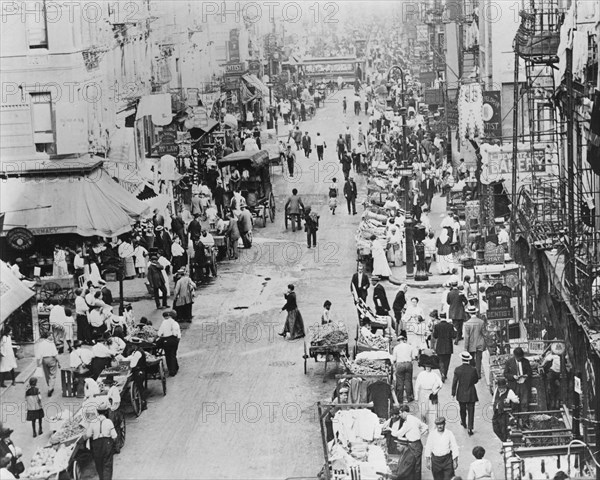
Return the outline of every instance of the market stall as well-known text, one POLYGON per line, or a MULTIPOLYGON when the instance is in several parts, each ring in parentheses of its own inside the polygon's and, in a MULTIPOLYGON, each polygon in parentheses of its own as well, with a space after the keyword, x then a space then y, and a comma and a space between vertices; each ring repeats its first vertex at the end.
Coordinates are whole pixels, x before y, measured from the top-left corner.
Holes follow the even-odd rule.
POLYGON ((593 459, 593 453, 586 444, 576 439, 574 433, 572 413, 564 405, 558 410, 541 411, 511 414, 515 424, 520 424, 522 428, 515 427, 511 431, 510 441, 503 443, 503 452, 506 480, 519 480, 525 478, 552 478, 557 472, 561 471, 571 478, 595 478, 596 466, 593 459))
POLYGON ((392 474, 391 466, 393 461, 388 454, 386 438, 382 434, 382 421, 369 409, 373 407, 368 403, 354 404, 325 403, 318 402, 317 406, 321 430, 324 458, 324 466, 318 478, 329 480, 347 480, 360 478, 364 480, 372 480, 379 479, 382 474, 392 474))
POLYGON ((315 362, 324 361, 324 373, 327 373, 327 365, 329 361, 335 361, 339 364, 343 357, 348 357, 349 353, 348 348, 348 333, 345 324, 341 323, 333 323, 322 325, 315 325, 310 328, 310 344, 308 347, 305 338, 304 345, 304 373, 307 374, 307 364, 308 358, 314 358, 315 362))

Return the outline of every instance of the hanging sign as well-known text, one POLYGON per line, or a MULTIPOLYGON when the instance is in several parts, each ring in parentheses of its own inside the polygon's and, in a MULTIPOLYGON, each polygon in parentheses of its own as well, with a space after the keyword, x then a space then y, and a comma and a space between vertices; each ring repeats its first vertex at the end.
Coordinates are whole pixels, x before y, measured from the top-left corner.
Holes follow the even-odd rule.
POLYGON ((486 297, 488 301, 488 305, 487 318, 491 320, 508 319, 514 318, 514 311, 511 305, 512 289, 498 282, 495 286, 489 287, 486 291, 486 297))
POLYGON ((179 146, 177 143, 177 126, 173 124, 162 127, 162 133, 159 134, 160 142, 156 149, 156 153, 162 156, 166 154, 178 155, 179 151, 179 146))
POLYGON ((582 391, 581 378, 576 376, 574 376, 574 390, 576 394, 582 395, 583 392, 582 391))
POLYGON ((502 138, 501 108, 501 91, 485 91, 483 94, 483 116, 485 137, 490 138, 502 138))
POLYGON ((29 249, 33 246, 34 240, 34 234, 30 230, 21 227, 17 227, 12 229, 7 233, 6 238, 9 246, 15 250, 24 251, 29 249))

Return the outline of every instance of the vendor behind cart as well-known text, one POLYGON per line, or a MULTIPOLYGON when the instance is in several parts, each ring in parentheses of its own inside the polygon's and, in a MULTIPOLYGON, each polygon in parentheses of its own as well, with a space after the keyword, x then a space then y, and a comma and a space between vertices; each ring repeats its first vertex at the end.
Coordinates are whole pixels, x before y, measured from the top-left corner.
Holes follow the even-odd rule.
POLYGON ((117 435, 113 422, 102 414, 95 411, 95 418, 90 423, 86 433, 86 438, 90 439, 91 449, 98 475, 100 480, 112 480, 113 474, 113 459, 115 450, 114 446, 117 435))
POLYGON ((112 344, 112 339, 108 333, 104 335, 103 339, 92 347, 92 354, 93 356, 90 368, 92 378, 96 380, 103 370, 110 365, 114 356, 114 352, 111 348, 112 344))
POLYGON ((142 410, 147 410, 147 403, 145 397, 145 392, 144 383, 146 374, 147 362, 146 354, 141 345, 141 339, 132 338, 128 344, 123 354, 117 357, 118 360, 128 362, 131 369, 133 381, 136 383, 142 397, 142 410))

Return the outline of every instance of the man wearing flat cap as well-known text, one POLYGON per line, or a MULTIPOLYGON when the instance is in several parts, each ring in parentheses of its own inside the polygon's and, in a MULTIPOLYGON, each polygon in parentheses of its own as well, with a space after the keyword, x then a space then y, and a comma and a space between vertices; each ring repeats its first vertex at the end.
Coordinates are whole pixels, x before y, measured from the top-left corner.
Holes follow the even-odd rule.
POLYGON ((461 425, 468 430, 469 436, 473 435, 474 419, 475 404, 478 400, 477 390, 475 386, 479 380, 479 376, 475 367, 470 364, 472 357, 467 351, 461 353, 462 365, 456 368, 454 372, 452 387, 452 395, 459 402, 460 410, 461 425))
POLYGON ((475 366, 477 370, 479 378, 481 378, 481 369, 482 355, 485 348, 484 325, 484 321, 477 316, 477 308, 471 305, 466 308, 465 312, 471 317, 463 324, 464 342, 464 350, 470 353, 475 362, 475 366))
POLYGON ((434 480, 449 480, 453 477, 458 466, 458 462, 459 448, 453 433, 446 429, 446 421, 444 417, 438 417, 435 422, 436 429, 430 432, 428 438, 424 451, 424 455, 426 460, 426 467, 432 471, 434 480))

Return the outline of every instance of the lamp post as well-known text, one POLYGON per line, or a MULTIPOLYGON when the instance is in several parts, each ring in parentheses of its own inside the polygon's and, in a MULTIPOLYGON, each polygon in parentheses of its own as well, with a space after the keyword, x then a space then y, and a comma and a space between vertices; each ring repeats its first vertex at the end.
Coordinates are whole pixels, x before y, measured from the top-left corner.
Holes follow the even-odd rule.
POLYGON ((275 127, 276 134, 278 134, 278 128, 277 121, 275 117, 275 109, 273 105, 272 94, 272 90, 273 84, 270 82, 266 84, 269 89, 269 116, 271 128, 275 127))

